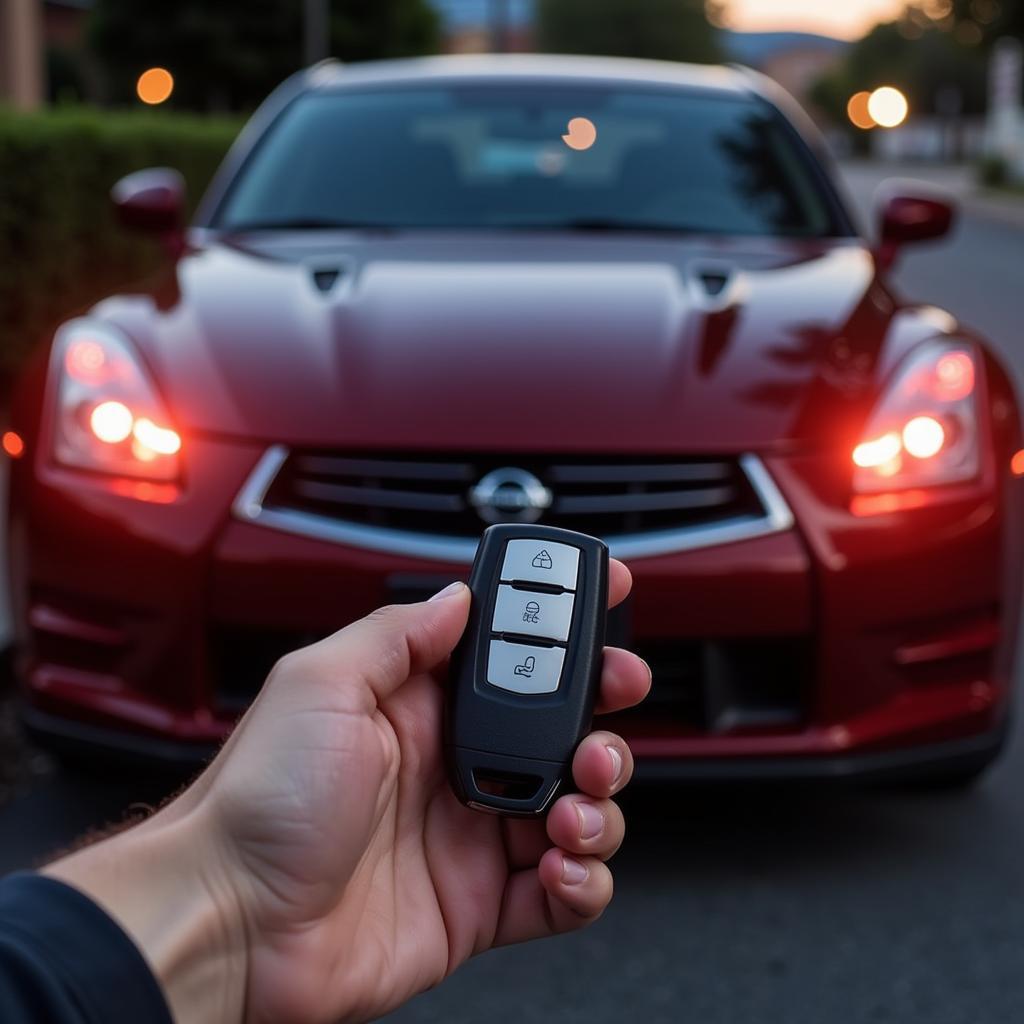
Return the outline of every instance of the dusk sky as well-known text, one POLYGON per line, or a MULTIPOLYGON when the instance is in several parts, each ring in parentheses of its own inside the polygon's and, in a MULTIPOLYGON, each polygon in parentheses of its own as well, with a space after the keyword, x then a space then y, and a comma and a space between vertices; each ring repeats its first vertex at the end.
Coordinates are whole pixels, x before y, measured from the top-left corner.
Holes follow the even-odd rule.
POLYGON ((794 30, 817 32, 847 39, 854 39, 864 35, 876 22, 894 19, 906 5, 905 0, 814 0, 726 0, 726 20, 730 27, 745 31, 794 30))

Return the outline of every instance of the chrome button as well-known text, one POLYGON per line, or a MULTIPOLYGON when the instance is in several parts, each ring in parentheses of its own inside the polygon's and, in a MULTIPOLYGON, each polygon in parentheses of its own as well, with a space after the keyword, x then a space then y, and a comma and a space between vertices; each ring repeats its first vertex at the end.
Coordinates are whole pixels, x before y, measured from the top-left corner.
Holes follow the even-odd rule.
POLYGON ((533 635, 565 642, 568 638, 574 603, 574 595, 570 593, 553 594, 521 590, 505 585, 499 585, 497 592, 491 631, 533 635))
POLYGON ((508 691, 523 694, 551 693, 558 689, 566 649, 560 647, 548 648, 509 643, 504 641, 491 639, 489 649, 487 672, 487 683, 508 691))
POLYGON ((565 544, 547 542, 539 539, 515 539, 508 542, 501 573, 501 581, 543 582, 572 590, 576 587, 578 571, 579 549, 565 544))

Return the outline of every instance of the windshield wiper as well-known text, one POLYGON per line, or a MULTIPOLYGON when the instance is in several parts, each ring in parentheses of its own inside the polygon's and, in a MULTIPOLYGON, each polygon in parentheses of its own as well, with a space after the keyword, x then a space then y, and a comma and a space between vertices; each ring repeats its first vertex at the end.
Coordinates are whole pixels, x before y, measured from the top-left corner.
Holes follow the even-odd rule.
POLYGON ((656 222, 629 221, 610 218, 577 218, 555 222, 526 222, 489 225, 495 228, 526 230, 617 232, 653 232, 665 234, 700 234, 700 229, 685 225, 675 225, 656 222))
MULTIPOLYGON (((691 226, 600 218, 580 218, 554 222, 506 222, 466 224, 409 225, 404 230, 490 230, 596 232, 683 234, 700 234, 700 229, 691 226)), ((394 231, 403 230, 403 226, 378 222, 313 218, 301 218, 290 220, 247 221, 225 226, 224 230, 232 234, 273 230, 351 230, 394 231)))
POLYGON ((397 225, 376 222, 319 218, 298 218, 289 220, 246 221, 225 226, 225 230, 234 233, 274 230, 397 230, 397 225))

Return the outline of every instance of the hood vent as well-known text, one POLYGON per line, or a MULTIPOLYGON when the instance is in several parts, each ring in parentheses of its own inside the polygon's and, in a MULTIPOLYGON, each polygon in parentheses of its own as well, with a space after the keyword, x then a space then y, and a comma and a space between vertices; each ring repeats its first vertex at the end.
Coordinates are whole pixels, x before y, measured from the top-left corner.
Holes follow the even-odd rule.
POLYGON ((339 279, 342 275, 342 269, 335 267, 333 268, 316 268, 312 269, 311 273, 313 281, 317 289, 322 293, 327 293, 331 291, 339 279))
POLYGON ((730 276, 726 271, 712 270, 706 269, 699 272, 698 277, 708 295, 714 297, 719 295, 725 288, 729 281, 730 276))

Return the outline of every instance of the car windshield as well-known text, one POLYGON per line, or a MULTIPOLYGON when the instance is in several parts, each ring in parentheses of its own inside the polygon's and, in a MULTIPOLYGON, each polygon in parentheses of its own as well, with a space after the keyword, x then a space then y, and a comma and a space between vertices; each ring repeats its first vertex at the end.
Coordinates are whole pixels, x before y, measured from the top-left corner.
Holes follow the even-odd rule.
POLYGON ((422 85, 416 88, 347 89, 305 94, 288 107, 252 154, 219 210, 215 226, 230 230, 350 227, 472 229, 633 230, 808 237, 844 234, 807 152, 773 107, 756 98, 658 89, 422 85))

